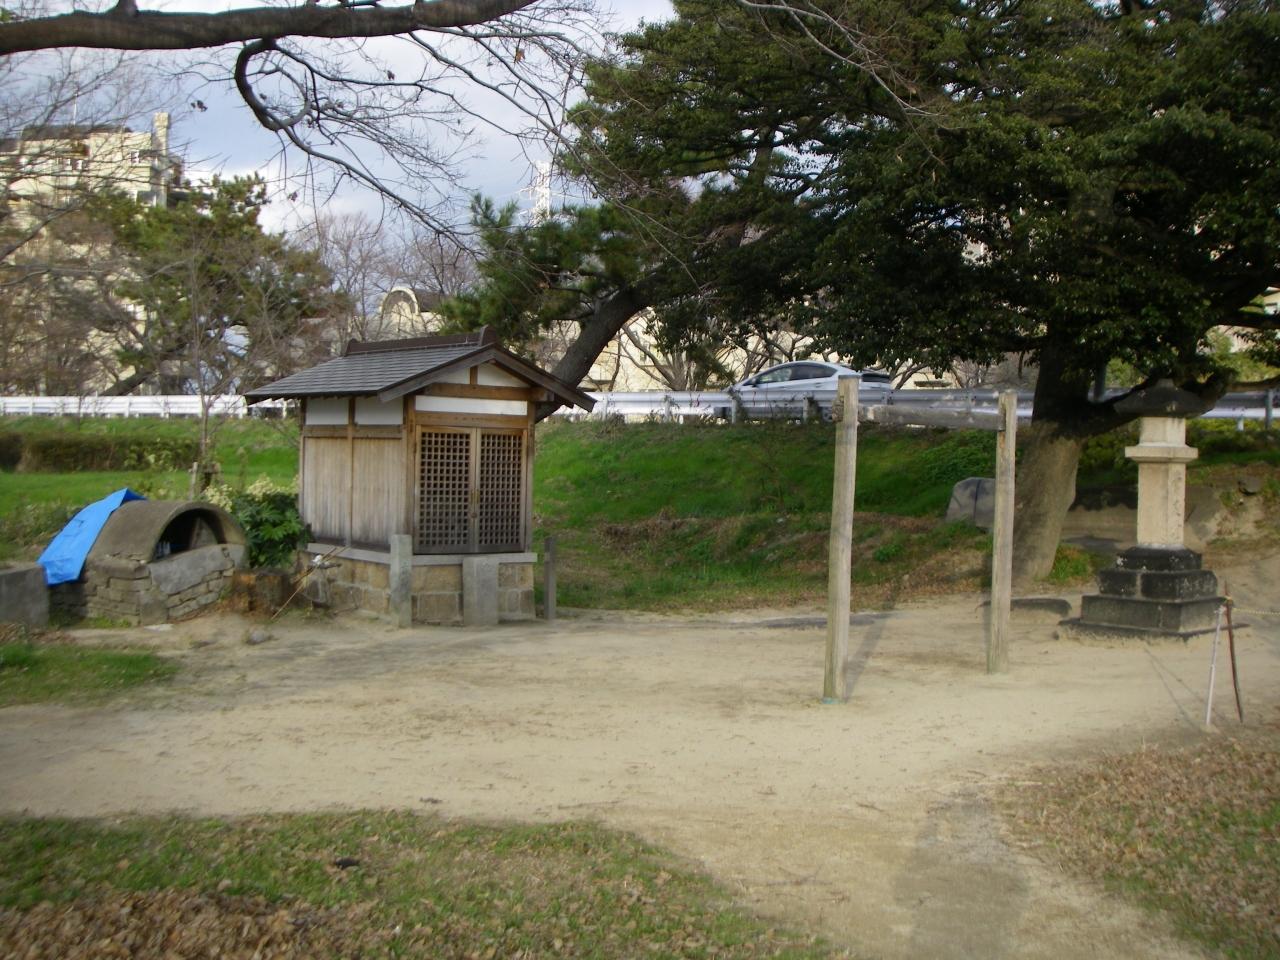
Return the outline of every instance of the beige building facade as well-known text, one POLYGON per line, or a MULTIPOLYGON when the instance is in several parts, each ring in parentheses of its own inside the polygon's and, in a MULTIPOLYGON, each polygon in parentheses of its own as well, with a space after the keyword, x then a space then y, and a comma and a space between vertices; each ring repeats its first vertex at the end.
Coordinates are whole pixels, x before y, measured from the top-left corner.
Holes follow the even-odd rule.
POLYGON ((181 168, 179 159, 170 153, 170 118, 168 113, 156 113, 149 130, 135 131, 121 125, 50 124, 25 128, 20 136, 0 141, 0 169, 4 170, 5 201, 11 214, 20 221, 32 222, 75 203, 77 198, 108 190, 122 192, 139 202, 152 205, 164 205, 181 168))

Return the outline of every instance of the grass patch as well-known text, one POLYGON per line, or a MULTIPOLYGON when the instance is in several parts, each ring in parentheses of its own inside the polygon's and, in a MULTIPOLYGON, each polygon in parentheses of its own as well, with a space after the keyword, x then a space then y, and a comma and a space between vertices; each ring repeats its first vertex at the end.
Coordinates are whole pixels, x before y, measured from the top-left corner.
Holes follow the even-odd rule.
POLYGON ((178 670, 176 665, 150 652, 79 646, 54 639, 33 638, 20 629, 7 628, 0 638, 0 707, 18 704, 50 701, 79 702, 100 701, 138 686, 167 680, 178 670))
POLYGON ((1098 879, 1139 903, 1168 912, 1181 932, 1233 958, 1280 958, 1280 730, 1274 725, 1228 738, 1207 739, 1190 748, 1174 750, 1150 747, 1077 770, 1044 772, 1033 786, 1005 798, 1014 823, 1021 834, 1045 843, 1057 859, 1076 872, 1098 879))
POLYGON ((400 812, 362 812, 347 814, 284 815, 225 820, 131 818, 117 822, 0 818, 0 955, 39 944, 45 956, 70 954, 77 934, 91 930, 96 943, 134 943, 128 955, 142 960, 169 956, 174 942, 184 943, 184 955, 250 956, 267 945, 264 955, 330 957, 615 957, 820 958, 842 956, 814 939, 769 927, 730 905, 726 893, 667 855, 629 836, 584 823, 541 826, 480 826, 400 812))
POLYGON ((1064 587, 1091 582, 1099 570, 1110 562, 1110 558, 1099 554, 1089 552, 1067 544, 1061 544, 1056 551, 1053 565, 1046 579, 1051 584, 1064 587))

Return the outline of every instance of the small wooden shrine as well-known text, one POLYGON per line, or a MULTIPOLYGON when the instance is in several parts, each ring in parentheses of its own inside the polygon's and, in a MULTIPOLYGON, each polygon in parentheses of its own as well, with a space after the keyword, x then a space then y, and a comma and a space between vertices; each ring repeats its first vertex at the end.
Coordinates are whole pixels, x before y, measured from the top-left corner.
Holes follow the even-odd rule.
POLYGON ((464 619, 464 609, 482 611, 467 622, 533 617, 533 555, 531 551, 533 428, 539 404, 574 405, 590 411, 593 399, 504 349, 487 328, 473 333, 379 342, 350 342, 341 357, 245 393, 248 402, 284 398, 302 401, 299 509, 312 534, 309 554, 333 554, 329 578, 334 601, 381 613, 395 613, 397 577, 408 578, 413 621, 450 622, 464 619), (411 571, 404 575, 391 569, 398 538, 408 537, 411 571))

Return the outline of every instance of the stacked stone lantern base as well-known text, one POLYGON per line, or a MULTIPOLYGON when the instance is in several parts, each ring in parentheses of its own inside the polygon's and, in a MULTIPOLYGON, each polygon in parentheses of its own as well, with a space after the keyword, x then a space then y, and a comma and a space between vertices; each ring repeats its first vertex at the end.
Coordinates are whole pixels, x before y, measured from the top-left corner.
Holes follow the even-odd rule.
POLYGON ((1201 568, 1201 555, 1184 547, 1183 532, 1186 503, 1186 465, 1197 457, 1197 451, 1185 444, 1185 417, 1203 412, 1204 406, 1199 398, 1163 380, 1116 403, 1117 412, 1140 415, 1139 444, 1125 448, 1125 455, 1138 464, 1137 546, 1119 555, 1114 568, 1099 573, 1099 593, 1083 597, 1080 619, 1063 624, 1072 632, 1185 638, 1214 629, 1219 603, 1216 575, 1201 568))
POLYGON ((1117 556, 1115 567, 1098 573, 1099 594, 1083 596, 1080 620, 1069 622, 1068 626, 1094 632, 1185 638, 1214 629, 1220 598, 1217 593, 1217 579, 1214 572, 1201 568, 1201 556, 1190 549, 1137 546, 1117 556))

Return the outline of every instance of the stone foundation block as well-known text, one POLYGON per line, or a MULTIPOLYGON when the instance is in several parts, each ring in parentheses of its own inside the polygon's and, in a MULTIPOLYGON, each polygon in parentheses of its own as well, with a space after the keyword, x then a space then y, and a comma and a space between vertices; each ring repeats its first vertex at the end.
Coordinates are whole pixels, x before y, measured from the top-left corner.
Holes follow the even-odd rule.
POLYGON ((1081 619, 1082 624, 1101 627, 1111 626, 1155 634, 1187 634, 1213 629, 1220 600, 1215 597, 1189 601, 1167 601, 1099 595, 1090 595, 1082 598, 1081 619))
POLYGON ((0 622, 18 623, 36 627, 45 627, 49 621, 50 600, 44 568, 37 563, 0 567, 0 622))
POLYGON ((1200 554, 1185 548, 1135 546, 1124 551, 1116 557, 1115 566, 1119 569, 1168 572, 1197 570, 1201 569, 1202 559, 1200 554))
POLYGON ((367 581, 370 587, 380 590, 387 590, 389 587, 389 567, 381 564, 369 564, 367 567, 367 581))
POLYGON ((460 598, 457 593, 416 594, 413 599, 414 612, 413 617, 415 621, 430 623, 455 623, 461 620, 462 614, 460 598))
POLYGON ((462 593, 462 564, 433 564, 413 567, 413 591, 426 593, 453 592, 462 593))

